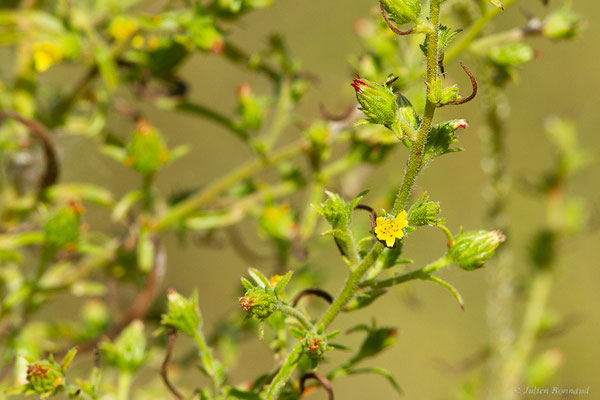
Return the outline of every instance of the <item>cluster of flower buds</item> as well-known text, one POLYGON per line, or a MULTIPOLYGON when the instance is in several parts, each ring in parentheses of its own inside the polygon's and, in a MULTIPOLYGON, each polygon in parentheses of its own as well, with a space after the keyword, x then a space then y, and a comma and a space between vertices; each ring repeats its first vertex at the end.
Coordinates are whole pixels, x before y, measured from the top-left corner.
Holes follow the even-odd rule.
POLYGON ((448 249, 448 257, 460 267, 469 271, 474 270, 483 266, 484 262, 492 256, 499 245, 505 240, 505 236, 498 230, 490 231, 483 231, 478 231, 462 232, 455 236, 452 246, 448 249))
POLYGON ((255 282, 256 286, 246 279, 242 277, 242 283, 246 291, 245 295, 239 298, 240 307, 253 319, 263 322, 279 309, 281 302, 279 296, 292 277, 292 271, 282 276, 277 275, 271 279, 269 279, 259 271, 251 267, 248 272, 255 282))
POLYGON ((439 202, 431 202, 428 195, 425 191, 421 197, 409 210, 407 219, 409 224, 415 226, 421 226, 425 225, 434 226, 446 222, 442 219, 438 218, 440 211, 440 206, 439 202))

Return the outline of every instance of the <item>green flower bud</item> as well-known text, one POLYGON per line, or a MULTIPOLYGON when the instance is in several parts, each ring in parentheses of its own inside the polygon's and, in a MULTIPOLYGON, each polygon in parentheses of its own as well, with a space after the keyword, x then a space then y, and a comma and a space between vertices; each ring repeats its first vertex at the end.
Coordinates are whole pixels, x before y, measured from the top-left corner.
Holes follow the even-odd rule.
POLYGON ((132 373, 138 370, 146 359, 145 349, 146 347, 146 341, 144 333, 144 325, 140 320, 136 320, 126 327, 114 342, 106 341, 100 345, 104 358, 108 364, 117 368, 118 370, 132 373))
POLYGON ((57 251, 67 248, 74 248, 77 244, 79 240, 80 230, 80 216, 83 212, 83 207, 77 203, 72 202, 69 206, 60 209, 46 221, 44 228, 45 242, 49 248, 57 251))
POLYGON ((168 292, 168 304, 167 313, 162 315, 161 320, 161 325, 172 327, 185 334, 192 337, 196 334, 200 324, 201 324, 201 318, 199 310, 197 294, 195 292, 189 299, 183 296, 171 288, 168 292))
POLYGON ((61 370, 55 365, 45 362, 31 364, 27 368, 27 373, 26 378, 31 390, 45 397, 56 394, 64 387, 65 383, 64 376, 61 370))
POLYGON ((553 39, 569 39, 575 37, 579 31, 580 25, 580 19, 579 15, 568 8, 568 7, 564 7, 549 15, 544 21, 542 29, 542 34, 546 37, 553 39))
POLYGON ((390 20, 399 25, 416 21, 420 14, 421 10, 421 0, 380 0, 380 4, 390 20))
POLYGON ((396 96, 389 87, 368 81, 357 76, 350 85, 355 89, 357 99, 361 106, 361 109, 368 118, 366 122, 383 125, 389 128, 395 123, 397 107, 396 102, 396 96))
POLYGON ((457 85, 454 85, 443 89, 441 93, 441 98, 440 103, 444 105, 444 104, 448 104, 460 99, 460 97, 458 93, 458 89, 459 90, 457 85))
POLYGON ((428 91, 428 99, 431 103, 438 104, 441 102, 442 96, 442 85, 441 78, 437 77, 430 83, 426 83, 427 86, 429 90, 428 91))
POLYGON ((326 191, 328 197, 327 200, 318 207, 315 207, 320 214, 329 222, 334 229, 345 228, 351 223, 352 213, 358 203, 364 196, 367 192, 361 193, 348 203, 338 194, 326 191))
POLYGON ((505 240, 505 236, 498 230, 492 231, 475 231, 460 233, 454 238, 454 242, 448 251, 448 256, 463 269, 468 270, 474 270, 483 266, 484 262, 492 256, 499 245, 505 240))
POLYGON ((28 365, 26 372, 26 379, 28 383, 11 388, 6 391, 7 394, 24 394, 28 395, 34 393, 39 394, 42 399, 57 395, 66 389, 66 370, 77 353, 77 349, 71 349, 65 356, 59 365, 50 354, 48 360, 32 362, 28 365))
POLYGON ((443 219, 438 219, 437 217, 440 211, 440 203, 429 201, 429 197, 426 192, 421 197, 410 209, 408 213, 408 221, 410 225, 419 226, 427 225, 434 226, 445 222, 443 219))
POLYGON ((508 44, 495 47, 490 50, 488 56, 493 63, 501 67, 515 66, 522 65, 534 59, 534 51, 528 44, 520 42, 515 42, 508 44))
POLYGON ((238 111, 242 119, 242 124, 245 128, 257 130, 261 127, 263 119, 263 108, 260 102, 252 92, 250 85, 246 84, 241 84, 238 89, 238 111))
POLYGON ((273 291, 269 288, 255 287, 254 288, 248 289, 245 295, 239 299, 239 303, 243 310, 247 312, 250 317, 259 321, 263 321, 272 315, 279 307, 279 300, 273 291))
POLYGON ((149 122, 142 120, 138 124, 134 133, 127 147, 128 155, 125 162, 142 175, 148 176, 153 174, 163 165, 169 160, 169 155, 168 150, 159 132, 149 122))
POLYGON ((400 94, 398 96, 397 107, 398 105, 396 122, 395 122, 393 130, 400 139, 408 139, 412 140, 416 139, 416 134, 419 123, 417 115, 411 103, 407 98, 400 94))
POLYGON ((327 339, 324 335, 320 335, 316 333, 311 332, 306 335, 302 340, 302 345, 304 354, 308 356, 311 360, 321 360, 324 356, 327 349, 327 339))

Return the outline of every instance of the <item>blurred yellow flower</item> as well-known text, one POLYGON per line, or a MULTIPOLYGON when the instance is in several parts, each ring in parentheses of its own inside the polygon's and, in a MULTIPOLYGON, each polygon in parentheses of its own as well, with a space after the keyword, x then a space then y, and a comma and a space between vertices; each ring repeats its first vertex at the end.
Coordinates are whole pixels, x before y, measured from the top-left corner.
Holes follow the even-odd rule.
POLYGON ((138 27, 138 23, 134 20, 121 17, 116 17, 113 21, 109 27, 109 33, 115 40, 119 41, 123 41, 127 39, 137 31, 138 27))
POLYGON ((43 42, 34 44, 33 49, 33 61, 34 67, 36 71, 41 72, 45 71, 53 65, 61 61, 63 56, 63 53, 61 48, 55 44, 50 42, 43 42))
POLYGON ((387 247, 393 247, 395 243, 396 239, 401 239, 404 235, 403 229, 409 224, 406 219, 407 213, 406 211, 402 211, 397 215, 395 219, 380 217, 377 218, 376 222, 376 226, 374 230, 378 240, 385 241, 387 247))

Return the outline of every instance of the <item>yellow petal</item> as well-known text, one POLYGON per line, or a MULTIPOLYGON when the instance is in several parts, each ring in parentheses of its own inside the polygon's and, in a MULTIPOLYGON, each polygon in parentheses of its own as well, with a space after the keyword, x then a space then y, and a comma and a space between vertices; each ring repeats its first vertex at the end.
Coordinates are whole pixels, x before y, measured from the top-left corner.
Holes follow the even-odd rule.
POLYGON ((402 230, 398 230, 400 231, 396 232, 395 237, 399 239, 402 239, 404 235, 404 232, 402 230))
POLYGON ((386 239, 386 243, 387 247, 393 247, 395 240, 395 238, 393 237, 389 237, 386 239))

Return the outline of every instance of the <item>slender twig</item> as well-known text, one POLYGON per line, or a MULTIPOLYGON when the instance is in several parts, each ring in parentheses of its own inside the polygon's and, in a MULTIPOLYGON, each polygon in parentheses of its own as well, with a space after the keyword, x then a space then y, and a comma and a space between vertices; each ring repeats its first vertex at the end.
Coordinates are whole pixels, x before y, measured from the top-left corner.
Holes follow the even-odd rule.
POLYGON ((239 126, 230 118, 204 105, 185 100, 183 100, 175 105, 175 110, 185 112, 199 116, 204 117, 204 118, 222 126, 229 130, 244 141, 248 141, 250 137, 247 131, 246 131, 239 126))
POLYGON ((321 298, 331 304, 333 302, 333 298, 330 294, 323 290, 318 288, 309 288, 303 290, 295 296, 291 303, 295 307, 303 297, 313 295, 321 298))
POLYGON ((327 120, 332 121, 346 121, 352 114, 352 113, 357 107, 353 104, 347 107, 342 113, 338 114, 332 114, 326 109, 325 105, 321 103, 319 106, 319 110, 322 117, 327 120))
POLYGON ((311 321, 307 318, 305 314, 293 307, 289 306, 285 304, 281 304, 279 307, 279 311, 286 315, 291 317, 295 319, 302 324, 303 327, 309 331, 313 329, 314 327, 311 321))
POLYGON ((30 132, 42 145, 44 151, 45 161, 45 169, 39 183, 39 193, 43 192, 48 187, 54 184, 58 179, 60 170, 59 165, 55 142, 53 137, 49 130, 42 124, 35 120, 24 117, 15 111, 4 111, 0 113, 0 122, 2 119, 9 118, 14 119, 26 127, 30 132))
POLYGON ((214 182, 202 190, 170 208, 164 215, 158 218, 153 225, 158 230, 164 229, 179 219, 187 216, 195 211, 200 207, 212 200, 224 192, 234 184, 247 178, 269 166, 293 157, 302 152, 304 148, 304 141, 299 140, 281 149, 262 159, 255 160, 234 170, 225 176, 214 182))
POLYGON ((172 356, 177 335, 177 331, 173 328, 169 328, 167 335, 167 346, 165 356, 162 364, 161 365, 161 376, 164 383, 168 389, 171 393, 176 399, 181 400, 186 399, 177 388, 173 384, 168 377, 168 366, 170 362, 172 356))
POLYGON ((369 218, 371 226, 372 231, 374 232, 376 225, 377 215, 373 208, 367 205, 362 204, 358 204, 355 208, 369 212, 369 218))
POLYGON ((478 90, 478 84, 474 76, 470 70, 461 62, 459 62, 460 65, 465 72, 469 76, 472 86, 472 93, 467 97, 458 99, 452 102, 437 105, 438 107, 442 107, 448 105, 459 105, 464 104, 474 99, 477 94, 478 90))
POLYGON ((299 389, 302 397, 306 389, 306 381, 310 379, 314 379, 318 381, 321 385, 328 393, 328 400, 334 400, 334 394, 332 386, 330 381, 323 375, 317 372, 313 371, 312 372, 308 372, 303 375, 300 380, 299 389))

